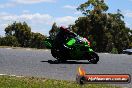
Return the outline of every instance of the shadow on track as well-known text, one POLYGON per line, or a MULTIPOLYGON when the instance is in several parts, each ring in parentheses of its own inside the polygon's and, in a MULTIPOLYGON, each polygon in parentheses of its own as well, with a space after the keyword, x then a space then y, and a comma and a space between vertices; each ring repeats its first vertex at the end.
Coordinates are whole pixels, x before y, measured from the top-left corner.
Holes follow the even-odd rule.
POLYGON ((59 62, 56 60, 52 61, 54 60, 49 60, 47 61, 39 61, 42 62, 46 63, 44 62, 51 64, 92 64, 89 62, 83 62, 71 61, 59 62))

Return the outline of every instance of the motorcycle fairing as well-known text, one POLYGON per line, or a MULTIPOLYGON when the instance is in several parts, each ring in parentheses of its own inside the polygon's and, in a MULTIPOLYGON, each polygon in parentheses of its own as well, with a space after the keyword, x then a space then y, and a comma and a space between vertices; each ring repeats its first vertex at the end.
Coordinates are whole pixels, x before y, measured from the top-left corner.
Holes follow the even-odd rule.
POLYGON ((44 42, 45 46, 49 49, 51 49, 52 48, 51 41, 48 37, 44 42))
POLYGON ((71 45, 75 44, 76 40, 73 38, 72 38, 66 43, 68 46, 73 46, 71 45))

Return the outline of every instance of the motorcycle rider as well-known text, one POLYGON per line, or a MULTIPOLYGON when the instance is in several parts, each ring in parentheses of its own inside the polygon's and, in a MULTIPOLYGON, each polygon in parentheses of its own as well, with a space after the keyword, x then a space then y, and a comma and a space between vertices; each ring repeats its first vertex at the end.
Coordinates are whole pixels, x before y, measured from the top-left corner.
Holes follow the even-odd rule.
POLYGON ((60 53, 63 54, 63 56, 67 56, 69 54, 69 50, 68 47, 66 47, 68 48, 64 47, 64 45, 66 41, 66 39, 76 37, 77 35, 69 30, 69 29, 62 26, 61 26, 54 40, 53 47, 54 48, 60 50, 60 53), (65 52, 66 53, 64 53, 64 52, 65 52), (63 52, 63 53, 62 53, 62 52, 63 52))
POLYGON ((60 29, 55 38, 54 41, 55 46, 59 47, 58 48, 62 46, 67 38, 70 38, 78 36, 77 35, 69 30, 70 29, 63 27, 65 26, 61 26, 60 29), (59 42, 58 43, 58 41, 59 41, 59 42))

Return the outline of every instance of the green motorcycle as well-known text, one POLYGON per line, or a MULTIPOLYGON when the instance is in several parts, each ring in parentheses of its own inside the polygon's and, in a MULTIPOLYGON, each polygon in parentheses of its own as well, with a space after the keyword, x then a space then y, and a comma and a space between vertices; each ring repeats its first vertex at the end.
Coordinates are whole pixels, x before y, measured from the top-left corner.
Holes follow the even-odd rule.
POLYGON ((45 44, 47 47, 47 48, 51 49, 51 53, 53 57, 57 59, 57 61, 61 62, 65 62, 67 60, 87 60, 91 63, 95 64, 99 61, 99 57, 97 53, 93 51, 94 50, 90 47, 90 43, 87 39, 75 34, 73 35, 75 36, 70 37, 72 36, 68 37, 65 37, 65 35, 63 32, 62 35, 60 31, 56 36, 55 40, 50 40, 52 39, 48 38, 45 40, 45 44), (60 45, 59 47, 59 43, 61 43, 60 45), (63 41, 60 40, 64 39, 63 40, 63 41))

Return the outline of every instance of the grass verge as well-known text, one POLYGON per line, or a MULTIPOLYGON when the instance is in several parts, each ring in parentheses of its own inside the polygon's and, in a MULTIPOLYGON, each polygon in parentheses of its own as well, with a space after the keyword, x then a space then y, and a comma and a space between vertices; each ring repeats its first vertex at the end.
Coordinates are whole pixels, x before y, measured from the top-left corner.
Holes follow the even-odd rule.
POLYGON ((75 82, 71 81, 70 81, 54 80, 42 78, 28 77, 22 77, 6 76, 0 76, 0 88, 120 88, 122 87, 117 87, 109 85, 103 84, 90 84, 80 85, 75 82))

